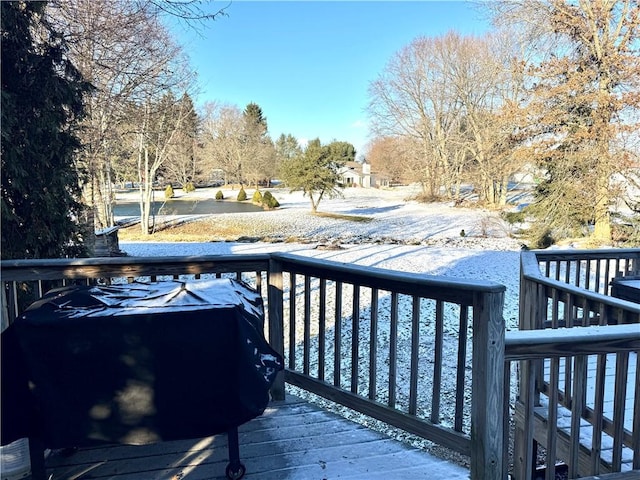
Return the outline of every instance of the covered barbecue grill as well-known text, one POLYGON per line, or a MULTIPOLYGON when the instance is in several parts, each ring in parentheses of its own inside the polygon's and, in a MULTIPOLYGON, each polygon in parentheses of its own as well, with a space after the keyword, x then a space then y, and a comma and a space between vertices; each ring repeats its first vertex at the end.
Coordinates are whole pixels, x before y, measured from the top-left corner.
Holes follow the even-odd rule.
POLYGON ((168 440, 198 438, 224 432, 229 434, 228 478, 241 478, 245 469, 239 460, 237 426, 262 414, 269 401, 269 389, 283 365, 282 358, 266 342, 263 331, 264 313, 261 296, 242 282, 229 279, 213 279, 95 287, 77 286, 53 290, 31 306, 3 333, 2 392, 3 421, 2 445, 23 437, 38 438, 46 448, 81 447, 104 443, 144 444, 168 440))

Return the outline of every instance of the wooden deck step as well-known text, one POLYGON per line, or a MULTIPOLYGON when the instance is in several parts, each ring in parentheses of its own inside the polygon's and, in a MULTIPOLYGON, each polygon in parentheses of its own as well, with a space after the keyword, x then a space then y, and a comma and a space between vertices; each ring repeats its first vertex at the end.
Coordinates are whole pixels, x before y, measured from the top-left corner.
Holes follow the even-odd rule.
MULTIPOLYGON (((445 478, 449 480, 469 479, 469 470, 402 443, 301 400, 289 394, 286 402, 273 402, 261 416, 239 427, 240 456, 247 469, 246 480, 322 480, 339 479, 362 480, 406 480, 445 478)), ((195 440, 177 441, 141 446, 127 446, 117 445, 100 448, 81 449, 67 457, 58 451, 47 460, 48 473, 54 473, 53 480, 111 479, 116 480, 205 480, 224 479, 228 456, 226 434, 195 440)))

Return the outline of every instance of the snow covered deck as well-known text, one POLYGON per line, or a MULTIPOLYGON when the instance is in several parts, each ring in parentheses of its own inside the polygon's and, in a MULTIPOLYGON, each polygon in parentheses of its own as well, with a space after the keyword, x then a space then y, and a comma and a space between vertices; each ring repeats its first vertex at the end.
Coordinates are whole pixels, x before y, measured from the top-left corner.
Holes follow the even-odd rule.
MULTIPOLYGON (((325 479, 378 480, 412 480, 424 478, 469 479, 469 470, 393 439, 329 412, 288 394, 286 401, 272 402, 263 415, 239 427, 240 457, 247 469, 244 479, 277 480, 318 480, 325 479)), ((56 480, 87 479, 134 480, 144 479, 165 480, 225 480, 225 468, 228 462, 226 434, 195 440, 185 440, 141 446, 117 446, 79 450, 69 455, 56 453, 47 460, 48 473, 56 480)))

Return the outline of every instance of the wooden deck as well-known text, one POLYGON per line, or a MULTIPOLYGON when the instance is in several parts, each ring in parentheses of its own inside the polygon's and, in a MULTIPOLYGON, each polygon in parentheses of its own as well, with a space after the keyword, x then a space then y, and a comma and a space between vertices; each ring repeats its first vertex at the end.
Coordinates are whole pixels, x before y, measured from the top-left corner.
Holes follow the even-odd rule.
MULTIPOLYGON (((406 445, 288 394, 286 402, 273 402, 261 416, 239 427, 240 456, 247 469, 245 479, 276 480, 295 479, 306 480, 357 479, 368 480, 385 479, 404 480, 446 478, 450 480, 470 478, 467 469, 406 445)), ((167 442, 144 446, 116 446, 82 449, 70 455, 55 452, 47 460, 48 474, 54 473, 53 480, 92 479, 133 480, 147 479, 162 480, 202 480, 225 479, 225 468, 228 462, 227 441, 226 434, 195 440, 167 442)))

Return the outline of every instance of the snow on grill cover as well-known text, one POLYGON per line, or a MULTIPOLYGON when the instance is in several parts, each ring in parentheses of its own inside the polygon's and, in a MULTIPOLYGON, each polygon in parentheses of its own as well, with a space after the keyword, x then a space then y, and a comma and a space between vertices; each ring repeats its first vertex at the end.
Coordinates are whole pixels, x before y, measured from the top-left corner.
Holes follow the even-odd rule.
POLYGON ((13 367, 24 375, 11 374, 13 385, 3 385, 3 396, 17 393, 10 405, 23 411, 7 413, 14 418, 30 419, 12 431, 3 430, 3 445, 27 433, 40 435, 48 447, 81 446, 104 442, 139 444, 168 440, 197 438, 223 432, 262 414, 269 401, 269 389, 284 361, 267 343, 264 336, 264 310, 261 296, 242 282, 230 279, 136 283, 119 286, 75 286, 52 290, 32 305, 4 333, 3 344, 15 342, 13 367), (16 362, 23 363, 25 368, 16 368, 16 362), (20 399, 28 384, 30 391, 20 399))

